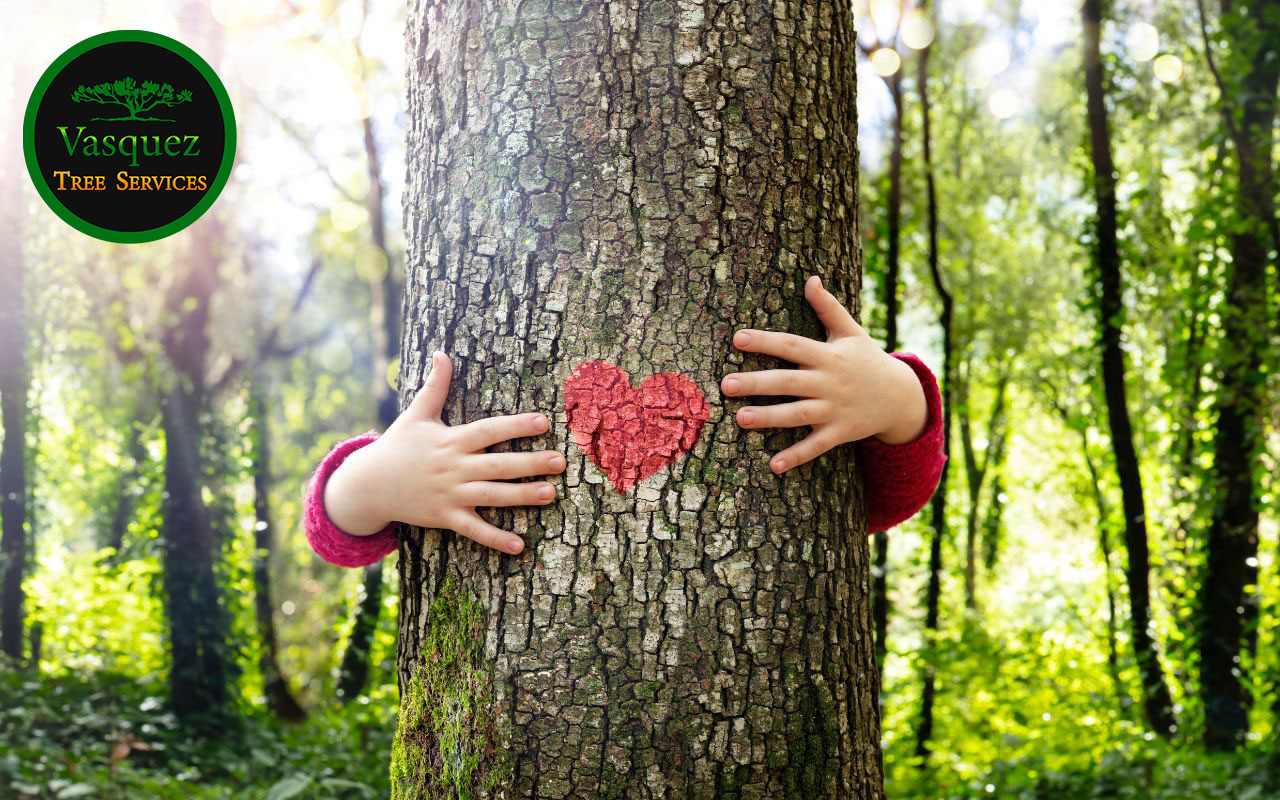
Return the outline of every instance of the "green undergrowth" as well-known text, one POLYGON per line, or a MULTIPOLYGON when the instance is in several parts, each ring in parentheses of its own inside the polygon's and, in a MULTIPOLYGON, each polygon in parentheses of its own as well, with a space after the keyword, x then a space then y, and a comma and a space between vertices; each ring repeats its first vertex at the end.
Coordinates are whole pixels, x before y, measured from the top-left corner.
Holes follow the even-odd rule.
POLYGON ((388 794, 386 758, 394 725, 394 703, 382 701, 312 709, 305 723, 281 723, 258 708, 241 708, 220 722, 212 734, 199 736, 184 728, 167 708, 165 683, 111 673, 40 675, 0 667, 0 797, 16 800, 67 800, 71 798, 203 800, 207 798, 251 798, 265 800, 345 800, 383 798, 388 794))
POLYGON ((901 771, 886 786, 888 798, 919 800, 979 800, 986 797, 1002 800, 1199 800, 1280 800, 1280 753, 1274 745, 1256 742, 1238 752, 1207 754, 1193 742, 1168 743, 1157 739, 1149 740, 1139 737, 1106 750, 1093 762, 1051 767, 1043 755, 1007 760, 996 759, 985 774, 977 778, 957 779, 949 770, 901 771))

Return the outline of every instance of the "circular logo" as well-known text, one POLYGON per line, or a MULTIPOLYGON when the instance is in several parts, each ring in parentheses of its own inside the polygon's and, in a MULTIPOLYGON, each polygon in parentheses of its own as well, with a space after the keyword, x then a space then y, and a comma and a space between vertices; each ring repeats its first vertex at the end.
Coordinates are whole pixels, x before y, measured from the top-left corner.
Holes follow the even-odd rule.
POLYGON ((235 119, 227 92, 211 67, 192 49, 169 37, 149 31, 123 30, 103 33, 83 40, 60 55, 36 82, 24 118, 24 153, 30 176, 43 199, 64 221, 84 233, 103 240, 122 243, 148 242, 166 237, 188 226, 212 205, 229 177, 236 145, 235 119))

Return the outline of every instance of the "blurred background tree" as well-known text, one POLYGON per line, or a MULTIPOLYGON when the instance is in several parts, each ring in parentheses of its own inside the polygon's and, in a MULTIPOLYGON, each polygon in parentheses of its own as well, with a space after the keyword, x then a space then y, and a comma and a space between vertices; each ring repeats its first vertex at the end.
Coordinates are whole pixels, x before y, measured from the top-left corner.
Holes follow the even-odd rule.
MULTIPOLYGON (((889 347, 919 353, 946 382, 951 420, 949 477, 932 505, 873 543, 886 784, 889 797, 1280 797, 1280 582, 1277 578, 1280 283, 1275 137, 1280 55, 1280 2, 1185 1, 858 0, 864 324, 889 347), (1105 119, 1107 160, 1095 137, 1105 119)), ((0 554, 0 795, 20 797, 381 797, 387 793, 386 757, 395 723, 395 570, 332 568, 312 555, 299 526, 302 487, 316 462, 337 439, 387 424, 394 413, 402 271, 404 5, 396 0, 123 0, 3 4, 0 74, 0 554), (75 234, 42 205, 27 179, 17 135, 30 86, 57 54, 79 39, 112 28, 146 28, 181 38, 212 62, 233 95, 241 137, 234 177, 209 215, 184 232, 151 245, 112 246, 75 234)))

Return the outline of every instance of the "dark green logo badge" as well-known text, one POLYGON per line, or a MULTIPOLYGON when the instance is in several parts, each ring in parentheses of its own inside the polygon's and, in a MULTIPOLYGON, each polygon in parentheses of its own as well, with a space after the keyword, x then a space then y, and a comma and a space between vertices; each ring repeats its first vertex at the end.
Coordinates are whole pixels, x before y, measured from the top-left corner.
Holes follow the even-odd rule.
POLYGON ((124 243, 146 242, 166 237, 188 226, 212 205, 228 179, 233 164, 236 140, 235 122, 229 96, 213 69, 190 48, 167 36, 148 31, 122 30, 100 34, 81 41, 59 56, 36 83, 26 110, 24 129, 24 155, 33 183, 49 207, 75 229, 102 240, 124 243))

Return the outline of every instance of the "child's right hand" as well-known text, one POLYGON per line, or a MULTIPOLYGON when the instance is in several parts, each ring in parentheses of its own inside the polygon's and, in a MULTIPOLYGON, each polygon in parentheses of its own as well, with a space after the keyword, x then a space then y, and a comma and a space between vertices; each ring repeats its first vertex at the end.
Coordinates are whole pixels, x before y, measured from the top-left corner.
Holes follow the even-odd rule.
POLYGON ((438 350, 433 356, 430 375, 409 406, 378 439, 350 454, 328 479, 324 494, 325 512, 338 528, 353 535, 369 535, 380 530, 393 520, 423 527, 451 529, 484 545, 510 553, 518 553, 524 548, 522 539, 483 520, 474 509, 478 506, 547 505, 557 496, 551 482, 513 482, 509 479, 563 472, 567 464, 564 455, 556 451, 489 453, 484 448, 510 439, 541 434, 549 429, 546 415, 534 413, 492 417, 453 427, 444 424, 440 416, 450 385, 452 369, 449 357, 438 350))

